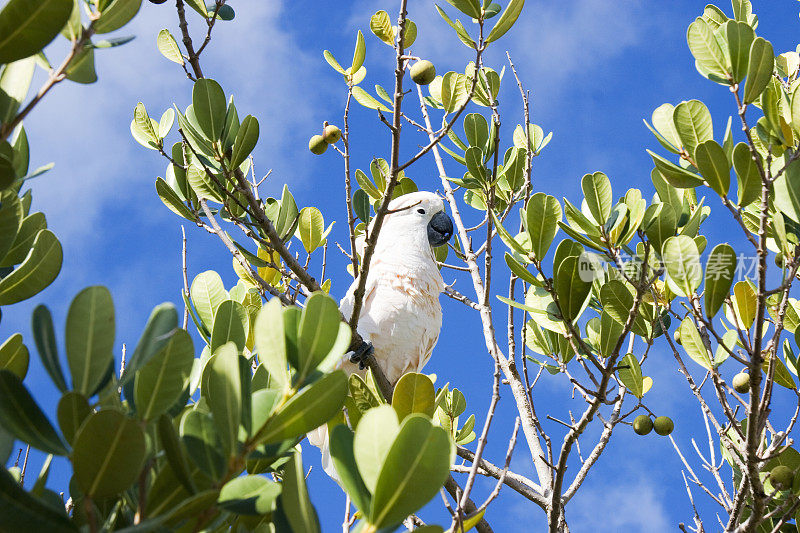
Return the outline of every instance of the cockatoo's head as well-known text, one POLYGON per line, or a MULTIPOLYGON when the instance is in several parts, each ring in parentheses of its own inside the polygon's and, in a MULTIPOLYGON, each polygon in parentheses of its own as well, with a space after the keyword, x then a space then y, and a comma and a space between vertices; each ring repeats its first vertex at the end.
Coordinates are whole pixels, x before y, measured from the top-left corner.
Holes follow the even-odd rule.
POLYGON ((408 194, 399 197, 390 202, 386 217, 384 221, 382 231, 388 231, 395 234, 412 234, 419 236, 420 232, 424 231, 429 245, 435 247, 443 245, 449 240, 453 233, 453 224, 451 219, 444 211, 444 204, 442 199, 434 193, 422 191, 408 194))

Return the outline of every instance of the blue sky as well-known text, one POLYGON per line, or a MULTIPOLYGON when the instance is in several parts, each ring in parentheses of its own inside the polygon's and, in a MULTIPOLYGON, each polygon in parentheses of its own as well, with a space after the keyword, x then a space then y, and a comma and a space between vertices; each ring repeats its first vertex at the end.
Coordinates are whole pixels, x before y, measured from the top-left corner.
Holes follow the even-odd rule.
MULTIPOLYGON (((180 305, 180 221, 155 197, 153 178, 165 175, 163 161, 131 140, 128 128, 134 106, 141 100, 155 117, 174 102, 183 108, 190 99, 191 86, 179 67, 163 58, 155 47, 156 32, 165 26, 178 33, 173 6, 144 3, 139 16, 121 34, 136 34, 136 40, 118 49, 97 51, 98 83, 88 86, 60 83, 26 122, 34 167, 54 160, 56 169, 32 183, 35 209, 44 211, 66 250, 63 271, 53 286, 31 300, 3 310, 0 339, 20 330, 31 347, 30 312, 43 301, 51 308, 61 341, 69 301, 84 286, 102 283, 111 289, 117 309, 117 345, 134 345, 153 306, 166 300, 180 305)), ((532 120, 554 135, 551 143, 534 163, 534 189, 578 202, 582 174, 602 169, 611 178, 616 197, 631 187, 641 188, 648 200, 653 192, 649 177, 652 163, 644 148, 658 149, 657 143, 641 122, 660 104, 699 97, 710 106, 718 139, 734 106, 727 90, 697 75, 684 37, 688 24, 702 12, 705 1, 568 0, 557 2, 528 0, 518 23, 487 55, 487 64, 499 70, 504 64, 505 50, 510 50, 524 83, 532 93, 532 120)), ((217 25, 202 69, 235 96, 240 115, 253 114, 261 121, 261 139, 254 153, 258 173, 274 170, 263 191, 274 195, 287 182, 300 206, 320 206, 327 221, 338 220, 330 239, 346 244, 341 160, 333 150, 318 158, 307 151, 306 142, 325 120, 340 125, 345 93, 343 81, 322 59, 322 49, 330 49, 342 62, 350 59, 356 30, 365 31, 367 50, 365 89, 376 83, 391 86, 393 51, 368 33, 368 17, 379 8, 394 13, 396 1, 356 0, 352 2, 229 2, 237 11, 236 21, 217 25)), ((623 426, 567 510, 572 531, 667 531, 691 517, 678 459, 667 438, 639 437, 623 426)), ((478 318, 461 305, 443 297, 444 327, 428 370, 464 390, 480 424, 491 393, 491 361, 483 349, 478 318)), ((644 368, 656 383, 646 397, 649 407, 676 420, 675 440, 690 457, 692 436, 702 429, 699 411, 667 350, 657 348, 644 368)), ((438 71, 460 70, 472 56, 437 15, 431 1, 412 1, 408 8, 420 31, 412 52, 435 62, 438 71)), ((760 21, 758 32, 782 51, 795 50, 798 6, 794 0, 754 2, 760 21)), ((352 111, 353 166, 366 169, 372 156, 388 157, 389 135, 371 112, 356 105, 352 111)), ((218 240, 188 225, 190 277, 210 268, 218 271, 229 286, 235 282, 230 256, 218 240)), ((313 497, 326 531, 340 527, 344 498, 319 467, 314 451, 307 455, 313 497)), ((517 529, 523 519, 534 528, 544 524, 542 512, 506 488, 486 516, 498 532, 517 529)), ((563 378, 544 376, 534 395, 538 411, 562 418, 568 416, 570 390, 563 378)), ((487 450, 488 458, 501 463, 514 414, 510 393, 504 391, 487 450)), ((26 382, 52 420, 58 395, 34 355, 26 382)), ((500 95, 504 142, 522 118, 518 92, 509 72, 500 95)), ((711 243, 737 238, 717 199, 709 197, 713 215, 703 227, 711 243)), ((432 157, 425 157, 407 171, 422 189, 440 189, 432 157)), ((349 284, 344 258, 332 248, 329 263, 335 297, 341 297, 349 284)), ((444 279, 468 295, 472 291, 469 279, 449 270, 444 279)), ((532 477, 531 464, 520 445, 512 468, 532 477)), ((408 128, 402 153, 410 155, 424 140, 408 128)), ((441 503, 437 500, 421 514, 428 520, 445 522, 441 503)), ((49 486, 58 490, 67 484, 64 463, 56 466, 49 486)), ((715 523, 713 506, 696 491, 696 502, 710 525, 715 523)), ((52 62, 64 54, 64 41, 49 47, 52 62)), ((557 423, 543 423, 559 444, 563 435, 557 423)), ((494 485, 480 481, 474 496, 479 501, 494 485)), ((34 453, 32 471, 37 471, 42 456, 34 453)), ((199 37, 202 21, 193 16, 195 31, 199 37)), ((746 249, 738 239, 730 241, 738 251, 746 249)))

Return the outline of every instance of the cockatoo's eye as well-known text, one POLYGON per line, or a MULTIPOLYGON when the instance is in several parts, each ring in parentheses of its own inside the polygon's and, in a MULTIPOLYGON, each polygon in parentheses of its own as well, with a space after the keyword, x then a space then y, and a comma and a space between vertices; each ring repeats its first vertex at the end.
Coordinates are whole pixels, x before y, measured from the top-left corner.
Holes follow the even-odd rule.
POLYGON ((417 212, 421 214, 425 214, 427 212, 424 209, 420 208, 416 210, 418 211, 417 212))

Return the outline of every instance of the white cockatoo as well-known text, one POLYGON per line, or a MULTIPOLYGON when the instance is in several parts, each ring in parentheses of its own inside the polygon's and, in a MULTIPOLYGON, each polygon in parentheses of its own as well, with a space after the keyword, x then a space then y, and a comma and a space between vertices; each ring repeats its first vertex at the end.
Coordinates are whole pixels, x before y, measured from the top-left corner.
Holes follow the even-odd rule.
MULTIPOLYGON (((452 237, 453 227, 451 219, 444 211, 444 203, 440 197, 431 192, 416 192, 401 196, 391 201, 378 238, 370 264, 357 330, 366 343, 374 348, 374 355, 388 381, 394 385, 405 372, 420 372, 429 359, 440 333, 442 317, 439 295, 444 289, 444 283, 434 256, 433 247, 445 244, 452 237)), ((308 434, 309 442, 322 450, 323 469, 334 479, 338 479, 330 459, 327 426, 322 426, 308 434)), ((355 279, 340 304, 340 310, 346 320, 352 316, 355 292, 359 280, 355 279)), ((346 354, 340 367, 348 373, 363 372, 358 364, 350 360, 351 354, 346 354)))

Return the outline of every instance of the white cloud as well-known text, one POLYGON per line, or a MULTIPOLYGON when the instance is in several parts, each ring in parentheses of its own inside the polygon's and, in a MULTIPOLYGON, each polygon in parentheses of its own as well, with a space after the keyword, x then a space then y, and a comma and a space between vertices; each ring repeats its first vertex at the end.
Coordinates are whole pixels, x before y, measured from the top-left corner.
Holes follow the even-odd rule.
POLYGON ((577 533, 599 531, 630 531, 656 533, 672 530, 664 505, 664 496, 657 491, 654 485, 643 481, 621 485, 617 484, 612 486, 605 484, 601 487, 583 487, 567 506, 567 520, 571 530, 577 533))

